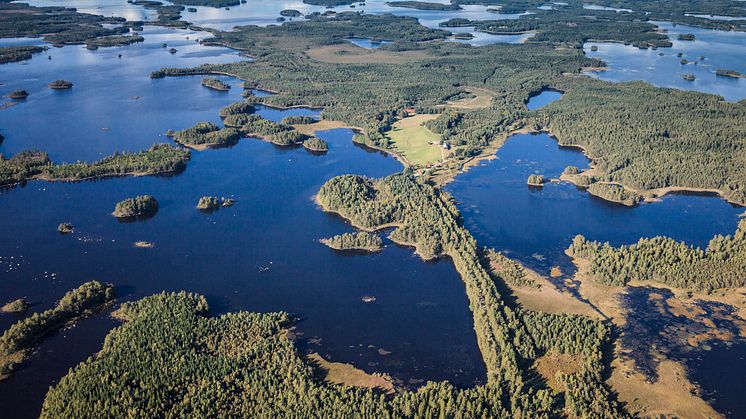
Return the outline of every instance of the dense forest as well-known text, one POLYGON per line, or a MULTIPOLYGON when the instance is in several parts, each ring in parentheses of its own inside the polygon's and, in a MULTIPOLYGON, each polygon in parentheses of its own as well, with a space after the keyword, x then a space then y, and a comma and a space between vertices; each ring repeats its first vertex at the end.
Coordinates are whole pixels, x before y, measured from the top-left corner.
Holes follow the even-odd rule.
POLYGON ((619 13, 612 11, 562 8, 558 10, 536 10, 517 19, 492 20, 488 21, 470 21, 462 19, 454 19, 441 23, 442 27, 457 26, 474 26, 476 30, 493 34, 509 34, 535 32, 528 41, 581 48, 584 42, 592 40, 621 42, 643 48, 671 47, 672 43, 666 34, 657 32, 654 24, 647 22, 647 16, 643 13, 619 13))
POLYGON ((533 123, 540 127, 547 127, 556 137, 561 145, 581 146, 605 176, 597 176, 599 180, 618 182, 633 188, 644 190, 674 186, 722 190, 727 199, 739 203, 746 203, 746 107, 736 103, 725 102, 720 97, 701 93, 659 88, 640 82, 612 84, 591 79, 578 79, 566 87, 566 93, 562 98, 535 112, 533 123))
POLYGON ((88 311, 114 299, 113 285, 109 284, 103 284, 97 281, 91 281, 83 284, 79 287, 68 292, 59 301, 54 308, 41 312, 37 312, 19 321, 6 330, 0 338, 0 379, 10 373, 29 355, 32 348, 47 335, 61 328, 67 323, 76 319, 88 311))
POLYGON ((99 161, 91 163, 75 163, 53 164, 46 153, 35 151, 23 151, 7 159, 0 154, 0 186, 14 184, 34 179, 73 181, 101 177, 136 175, 148 175, 178 171, 184 168, 190 157, 189 151, 166 144, 157 144, 144 151, 129 153, 116 153, 99 161))
POLYGON ((590 261, 589 273, 601 282, 609 285, 622 286, 631 281, 654 281, 675 287, 708 292, 724 288, 736 288, 746 286, 746 220, 742 220, 734 234, 725 236, 719 235, 712 239, 706 249, 695 248, 666 237, 644 238, 632 245, 615 248, 606 243, 601 243, 587 240, 582 236, 576 236, 568 251, 574 257, 590 261))

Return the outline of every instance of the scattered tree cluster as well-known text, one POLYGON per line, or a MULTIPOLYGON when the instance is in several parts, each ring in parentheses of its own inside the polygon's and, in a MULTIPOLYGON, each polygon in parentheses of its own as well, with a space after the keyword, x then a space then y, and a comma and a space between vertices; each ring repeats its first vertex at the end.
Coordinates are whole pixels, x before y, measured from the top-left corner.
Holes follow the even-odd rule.
POLYGON ((519 263, 505 256, 500 252, 493 249, 488 249, 483 252, 487 264, 491 272, 502 280, 513 286, 524 287, 537 287, 538 285, 534 279, 526 273, 525 268, 519 263))

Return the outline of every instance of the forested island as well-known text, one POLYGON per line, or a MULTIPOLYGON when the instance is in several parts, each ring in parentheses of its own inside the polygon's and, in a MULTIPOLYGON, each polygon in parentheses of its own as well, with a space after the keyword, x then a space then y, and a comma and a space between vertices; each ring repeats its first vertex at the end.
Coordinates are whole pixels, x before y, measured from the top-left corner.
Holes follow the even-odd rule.
POLYGON ((189 151, 167 144, 157 144, 144 151, 132 153, 116 153, 99 161, 91 163, 75 163, 53 164, 46 153, 35 151, 23 151, 7 159, 0 154, 0 186, 5 186, 36 179, 55 181, 77 181, 86 179, 119 176, 138 176, 174 172, 184 169, 190 157, 189 151))
POLYGON ((117 203, 115 209, 112 214, 114 217, 121 218, 150 217, 158 211, 158 202, 152 195, 141 195, 126 199, 117 203))
POLYGON ((9 302, 1 307, 0 308, 0 312, 5 313, 21 313, 26 311, 29 306, 28 302, 24 298, 20 298, 9 302))
POLYGON ((363 231, 359 231, 354 233, 345 233, 328 238, 319 240, 320 242, 333 249, 338 250, 359 250, 371 252, 376 252, 382 250, 383 246, 383 240, 377 235, 363 231))
POLYGON ((319 153, 328 152, 328 146, 327 142, 322 139, 315 137, 311 137, 302 141, 302 146, 310 151, 319 153))
POLYGON ((546 181, 543 175, 534 174, 530 174, 527 180, 527 184, 530 186, 541 187, 546 181))
POLYGON ((609 183, 595 182, 588 186, 587 190, 590 194, 609 201, 619 203, 628 206, 634 206, 638 204, 643 200, 642 196, 632 191, 627 190, 622 186, 617 184, 609 183))
POLYGON ((209 121, 196 123, 193 127, 178 131, 168 131, 166 134, 179 144, 199 150, 212 147, 219 147, 233 145, 240 139, 240 133, 237 129, 229 127, 227 128, 221 128, 209 121))
POLYGON ((736 78, 746 77, 738 71, 726 69, 717 69, 716 71, 716 75, 719 76, 725 77, 736 78))
POLYGON ((103 284, 97 281, 90 281, 73 290, 66 293, 53 308, 39 313, 35 313, 19 321, 4 332, 0 339, 0 380, 8 376, 19 364, 29 356, 34 345, 38 344, 44 337, 61 328, 67 323, 75 320, 89 311, 114 299, 113 285, 109 284, 103 284))
POLYGON ((73 84, 72 82, 65 80, 56 80, 48 84, 50 89, 59 90, 69 89, 72 88, 73 84))

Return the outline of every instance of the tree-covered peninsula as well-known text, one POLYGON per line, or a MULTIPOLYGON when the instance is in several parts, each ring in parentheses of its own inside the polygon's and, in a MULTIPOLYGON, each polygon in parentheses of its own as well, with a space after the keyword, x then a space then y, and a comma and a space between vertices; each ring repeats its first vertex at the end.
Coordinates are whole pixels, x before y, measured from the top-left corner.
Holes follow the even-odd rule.
POLYGON ((35 313, 19 321, 6 330, 0 338, 0 379, 4 378, 9 374, 25 359, 30 355, 32 348, 48 335, 61 328, 66 324, 83 316, 87 311, 92 310, 114 299, 113 285, 90 281, 66 293, 57 303, 55 307, 45 311, 35 313))
POLYGON ((183 169, 190 157, 190 151, 167 144, 157 144, 144 151, 129 153, 117 153, 93 163, 73 163, 53 164, 46 153, 35 151, 26 151, 18 153, 7 159, 0 154, 0 186, 10 185, 36 179, 55 181, 78 181, 86 179, 120 176, 137 176, 176 172, 183 169))
POLYGON ((329 247, 336 250, 361 250, 371 252, 375 252, 380 251, 383 247, 383 241, 378 235, 363 231, 359 231, 354 233, 345 233, 328 238, 319 240, 320 242, 329 247))
POLYGON ((466 287, 478 342, 488 373, 488 381, 483 390, 505 395, 501 405, 508 412, 529 412, 541 416, 564 410, 580 417, 623 417, 627 414, 618 406, 603 380, 602 348, 610 332, 605 324, 582 317, 537 313, 508 305, 501 295, 483 263, 475 240, 463 226, 459 213, 449 197, 438 190, 417 180, 406 172, 379 179, 371 179, 351 175, 334 177, 319 190, 318 199, 324 210, 339 214, 361 228, 374 229, 386 226, 397 226, 390 236, 394 241, 415 246, 418 253, 425 256, 443 254, 450 256, 466 287), (563 402, 546 389, 528 383, 524 366, 547 351, 556 351, 560 353, 583 354, 585 361, 578 372, 560 376, 565 393, 563 402))
POLYGON ((0 64, 4 64, 12 62, 28 60, 32 58, 33 55, 44 51, 48 48, 41 46, 9 46, 7 47, 0 47, 0 64))
POLYGON ((576 236, 568 251, 571 256, 589 261, 589 273, 600 282, 610 285, 623 286, 630 281, 657 282, 673 287, 708 292, 725 288, 737 288, 746 286, 746 220, 742 220, 733 235, 718 235, 711 240, 706 249, 695 248, 666 237, 643 238, 636 243, 628 246, 614 247, 608 244, 585 240, 583 236, 576 236))

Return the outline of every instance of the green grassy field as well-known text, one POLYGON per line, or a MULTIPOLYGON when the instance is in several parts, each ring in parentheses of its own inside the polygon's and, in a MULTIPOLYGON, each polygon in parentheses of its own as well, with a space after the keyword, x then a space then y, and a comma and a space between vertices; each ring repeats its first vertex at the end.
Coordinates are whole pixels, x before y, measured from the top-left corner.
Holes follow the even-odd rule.
POLYGON ((416 165, 425 165, 435 163, 441 161, 443 157, 443 151, 438 144, 441 138, 422 125, 423 123, 438 116, 436 115, 417 115, 400 120, 394 124, 392 130, 388 131, 387 135, 394 144, 395 149, 411 164, 416 165))

